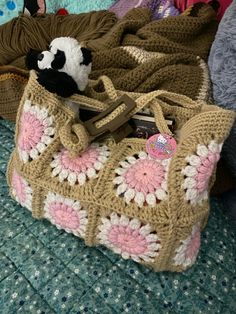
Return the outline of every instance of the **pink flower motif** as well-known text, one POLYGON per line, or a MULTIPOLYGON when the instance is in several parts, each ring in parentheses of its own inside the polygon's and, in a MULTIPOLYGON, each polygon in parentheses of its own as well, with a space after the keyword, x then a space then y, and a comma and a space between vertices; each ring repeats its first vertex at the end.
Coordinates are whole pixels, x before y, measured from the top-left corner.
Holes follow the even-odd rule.
POLYGON ((31 113, 30 112, 26 112, 22 114, 21 120, 20 122, 21 130, 18 143, 19 143, 19 148, 26 151, 30 151, 30 149, 34 148, 40 140, 43 134, 43 125, 37 117, 31 113))
POLYGON ((19 127, 19 134, 17 143, 19 155, 21 160, 25 163, 31 159, 36 159, 40 153, 42 153, 46 148, 52 141, 55 130, 52 126, 53 125, 53 121, 52 117, 49 117, 47 109, 43 108, 41 109, 35 105, 31 105, 31 101, 27 100, 26 99, 23 109, 20 120, 19 127))
POLYGON ((181 241, 182 244, 180 246, 176 251, 177 254, 175 255, 174 259, 175 265, 180 265, 184 267, 190 266, 191 265, 195 262, 200 246, 200 227, 199 223, 194 226, 193 225, 192 231, 189 237, 184 240, 181 241))
POLYGON ((127 157, 125 161, 120 162, 120 167, 115 170, 117 175, 113 181, 113 182, 117 187, 117 196, 123 196, 125 200, 128 204, 133 200, 140 208, 144 205, 155 206, 159 202, 167 198, 167 179, 168 167, 170 159, 161 160, 153 159, 144 152, 140 152, 137 157, 133 156, 127 157))
POLYGON ((214 141, 211 141, 208 146, 202 145, 197 145, 197 154, 189 156, 185 159, 189 164, 184 168, 182 172, 185 176, 184 185, 183 183, 183 188, 186 192, 186 200, 190 201, 193 205, 200 203, 208 198, 208 188, 210 179, 217 163, 220 158, 220 152, 223 144, 218 144, 214 141))
POLYGON ((12 176, 12 183, 11 181, 12 187, 12 193, 15 198, 22 206, 27 208, 30 210, 32 210, 32 190, 30 186, 25 179, 23 179, 14 169, 12 176))
POLYGON ((150 225, 146 225, 142 226, 140 221, 136 219, 130 219, 125 216, 119 216, 115 213, 112 213, 110 217, 106 218, 102 218, 102 223, 99 227, 100 232, 97 237, 98 237, 100 243, 105 245, 116 253, 121 254, 123 258, 127 259, 130 258, 138 262, 153 262, 158 255, 161 247, 160 240, 157 235, 152 229, 150 225))
POLYGON ((96 143, 92 143, 86 151, 79 155, 75 157, 71 157, 68 151, 64 148, 57 153, 53 156, 54 160, 51 162, 52 172, 52 176, 58 176, 60 182, 64 181, 65 179, 68 180, 69 184, 72 185, 76 184, 78 182, 81 186, 86 182, 87 178, 96 178, 99 170, 103 168, 104 164, 107 160, 110 153, 107 146, 96 143))
POLYGON ((47 197, 45 201, 44 212, 45 210, 45 218, 46 218, 59 229, 63 229, 69 233, 73 233, 74 235, 84 237, 87 223, 88 219, 87 218, 87 214, 86 210, 82 209, 79 201, 74 201, 70 199, 62 197, 60 195, 49 192, 47 197))

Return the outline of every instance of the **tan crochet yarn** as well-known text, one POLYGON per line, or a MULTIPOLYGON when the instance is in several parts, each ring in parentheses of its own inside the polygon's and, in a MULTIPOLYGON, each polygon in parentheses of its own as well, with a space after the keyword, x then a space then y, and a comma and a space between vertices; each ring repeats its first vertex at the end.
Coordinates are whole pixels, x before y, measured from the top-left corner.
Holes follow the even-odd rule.
POLYGON ((32 48, 41 51, 46 49, 49 44, 54 38, 62 36, 68 36, 76 38, 79 42, 83 41, 92 51, 99 51, 121 46, 135 46, 146 50, 167 53, 188 53, 206 59, 213 41, 217 26, 215 14, 214 10, 208 5, 204 5, 191 16, 191 10, 187 16, 178 16, 156 21, 152 21, 150 11, 144 8, 137 8, 129 11, 125 17, 118 21, 113 13, 107 11, 89 12, 76 15, 60 16, 51 14, 34 17, 22 15, 0 26, 0 65, 13 65, 19 67, 24 68, 25 64, 23 56, 32 48))
MULTIPOLYGON (((0 26, 0 65, 10 65, 20 68, 25 68, 25 55, 31 47, 43 51, 53 38, 60 36, 69 36, 74 37, 92 50, 93 60, 91 79, 98 79, 102 74, 110 77, 116 89, 125 91, 145 93, 160 89, 185 95, 195 100, 207 100, 209 88, 208 70, 204 61, 207 57, 216 32, 216 23, 214 10, 209 6, 204 4, 196 9, 192 15, 190 10, 188 16, 180 16, 163 19, 156 21, 151 21, 151 16, 149 10, 142 8, 133 9, 123 18, 117 22, 114 14, 106 11, 94 12, 76 15, 70 15, 65 17, 49 15, 34 18, 22 15, 5 24, 0 26)), ((5 82, 3 88, 0 80, 0 98, 4 98, 5 89, 11 90, 5 82)), ((6 102, 12 116, 16 110, 15 103, 6 102)), ((0 102, 0 117, 5 113, 0 102)), ((19 93, 14 94, 14 89, 12 89, 12 98, 16 99, 19 93)))
POLYGON ((206 60, 217 29, 216 15, 214 10, 211 6, 204 4, 203 6, 190 10, 189 14, 176 16, 154 21, 151 21, 151 15, 149 10, 144 8, 137 8, 131 10, 121 19, 102 37, 86 42, 88 47, 94 51, 99 51, 113 48, 121 46, 135 46, 150 51, 157 51, 161 53, 175 54, 180 53, 192 54, 200 57, 206 60))
POLYGON ((15 68, 8 66, 0 67, 0 95, 1 93, 0 102, 0 116, 15 122, 16 114, 19 104, 19 100, 22 96, 25 86, 28 80, 28 74, 26 71, 15 68))
POLYGON ((157 52, 148 52, 140 48, 132 46, 125 46, 106 50, 99 52, 93 53, 93 67, 90 79, 97 79, 102 75, 108 76, 112 81, 116 89, 133 92, 146 93, 150 92, 154 90, 161 89, 185 95, 195 100, 207 100, 209 96, 209 91, 210 87, 208 69, 206 64, 200 57, 189 54, 180 53, 176 54, 165 54, 157 52))
MULTIPOLYGON (((91 75, 91 79, 96 79, 102 75, 108 75, 111 79, 116 89, 127 91, 142 93, 147 93, 155 90, 162 89, 172 92, 185 95, 197 100, 208 100, 210 86, 209 81, 209 76, 207 66, 203 60, 195 56, 187 54, 175 54, 171 55, 155 52, 148 52, 139 48, 130 46, 111 49, 94 54, 93 65, 93 70, 91 75), (126 65, 126 69, 123 69, 124 65, 126 65)), ((11 68, 8 72, 1 73, 1 66, 0 68, 0 91, 3 94, 4 103, 0 103, 0 115, 6 117, 5 110, 11 111, 11 119, 14 120, 14 112, 16 114, 18 104, 17 100, 22 96, 17 91, 20 89, 22 93, 26 80, 27 72, 23 70, 15 68, 11 68), (12 81, 6 80, 6 74, 12 76, 16 71, 18 79, 13 82, 17 88, 11 89, 12 81), (16 99, 13 106, 10 100, 4 98, 5 96, 16 99), (23 75, 24 80, 19 79, 23 75)), ((4 66, 5 70, 10 67, 4 66)), ((97 89, 101 88, 103 86, 98 86, 97 89)))
POLYGON ((71 14, 66 16, 62 16, 54 14, 49 14, 34 16, 30 16, 23 14, 0 26, 0 65, 8 65, 10 64, 21 68, 25 68, 25 62, 24 57, 31 48, 41 51, 46 50, 48 45, 54 38, 68 36, 76 38, 79 42, 93 40, 101 37, 109 31, 112 26, 116 23, 116 18, 114 13, 103 10, 104 11, 96 11, 78 14, 71 14))
MULTIPOLYGON (((103 76, 98 82, 91 82, 86 92, 90 97, 76 95, 71 100, 101 110, 106 110, 115 100, 125 94, 135 101, 136 105, 128 115, 129 117, 144 108, 154 113, 155 119, 160 132, 171 134, 162 115, 172 114, 180 131, 177 151, 173 157, 162 161, 149 157, 145 150, 146 140, 125 138, 117 145, 110 135, 100 140, 96 139, 86 147, 95 136, 90 136, 86 124, 82 125, 75 121, 75 114, 63 101, 40 86, 37 81, 35 72, 31 72, 30 78, 21 101, 17 117, 15 138, 16 146, 9 163, 7 176, 12 196, 23 206, 27 207, 35 218, 45 217, 58 227, 84 239, 87 245, 104 245, 126 258, 147 265, 157 271, 181 271, 194 264, 200 245, 200 234, 207 221, 209 212, 208 193, 214 181, 215 166, 218 160, 222 144, 229 132, 234 119, 234 113, 193 100, 185 96, 159 90, 148 94, 134 93, 126 93, 116 90, 108 78, 103 76), (103 86, 103 91, 98 92, 97 86, 103 86)), ((107 117, 101 119, 98 128, 116 118, 124 106, 122 105, 119 110, 115 110, 107 117)))

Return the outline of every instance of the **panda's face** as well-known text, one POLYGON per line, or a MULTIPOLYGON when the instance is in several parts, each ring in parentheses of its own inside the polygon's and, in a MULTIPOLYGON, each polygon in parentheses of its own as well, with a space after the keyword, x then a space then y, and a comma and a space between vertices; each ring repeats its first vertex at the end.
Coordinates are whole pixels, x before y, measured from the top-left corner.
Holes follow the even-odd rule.
POLYGON ((38 55, 37 60, 38 58, 37 64, 38 62, 38 67, 40 70, 47 69, 51 68, 51 65, 55 57, 54 54, 49 51, 44 51, 38 55))
POLYGON ((52 68, 53 68, 58 70, 63 68, 66 63, 67 67, 75 67, 81 65, 88 65, 90 64, 92 60, 91 51, 83 47, 81 47, 76 39, 68 37, 61 37, 54 39, 51 43, 49 48, 50 52, 54 54, 55 58, 54 63, 53 61, 52 68))
POLYGON ((56 53, 54 53, 50 51, 44 51, 38 55, 37 60, 38 58, 38 65, 39 69, 44 70, 42 69, 47 69, 51 68, 57 70, 62 69, 66 61, 65 54, 64 52, 58 49, 57 51, 56 49, 56 53))
POLYGON ((55 70, 66 70, 64 69, 79 67, 83 65, 88 66, 92 60, 91 51, 85 48, 80 46, 77 40, 72 38, 66 37, 61 37, 53 40, 50 45, 49 51, 44 51, 38 55, 37 59, 37 63, 40 70, 47 69, 51 68, 55 70))

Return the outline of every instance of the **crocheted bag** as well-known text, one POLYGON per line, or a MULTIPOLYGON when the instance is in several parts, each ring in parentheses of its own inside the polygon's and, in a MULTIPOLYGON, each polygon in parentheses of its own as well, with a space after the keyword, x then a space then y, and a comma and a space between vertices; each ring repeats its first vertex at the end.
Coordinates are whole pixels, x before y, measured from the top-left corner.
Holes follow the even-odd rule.
POLYGON ((15 139, 16 146, 9 162, 7 176, 12 196, 23 206, 29 209, 36 218, 46 218, 59 228, 84 239, 87 246, 103 244, 126 259, 131 259, 151 267, 157 271, 169 270, 174 271, 181 271, 194 264, 200 245, 200 232, 205 225, 209 214, 208 192, 213 183, 216 164, 219 158, 222 144, 228 134, 234 118, 233 112, 193 101, 185 96, 163 91, 155 91, 148 94, 125 93, 115 90, 110 80, 102 76, 98 82, 91 82, 87 92, 88 96, 75 95, 70 100, 106 113, 99 118, 84 124, 77 121, 73 110, 57 96, 48 92, 38 84, 35 72, 31 72, 29 81, 25 89, 18 112, 15 139), (144 109, 153 112, 157 126, 161 133, 171 134, 163 115, 172 114, 180 131, 177 141, 178 145, 176 153, 171 159, 159 160, 151 158, 145 150, 147 140, 132 138, 124 138, 117 145, 111 135, 101 138, 101 134, 108 130, 113 131, 119 127, 121 121, 127 121, 134 113, 144 109), (97 93, 97 84, 104 86, 104 92, 97 93))

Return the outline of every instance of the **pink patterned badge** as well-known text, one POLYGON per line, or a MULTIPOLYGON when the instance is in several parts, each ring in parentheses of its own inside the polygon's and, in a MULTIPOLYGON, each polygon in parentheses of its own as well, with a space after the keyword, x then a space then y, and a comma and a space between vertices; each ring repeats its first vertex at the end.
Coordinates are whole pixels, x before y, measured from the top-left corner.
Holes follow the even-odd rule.
POLYGON ((154 158, 162 160, 171 158, 174 154, 176 150, 177 146, 176 142, 174 138, 167 134, 159 134, 161 133, 151 136, 147 141, 146 146, 146 150, 151 157, 154 158))

